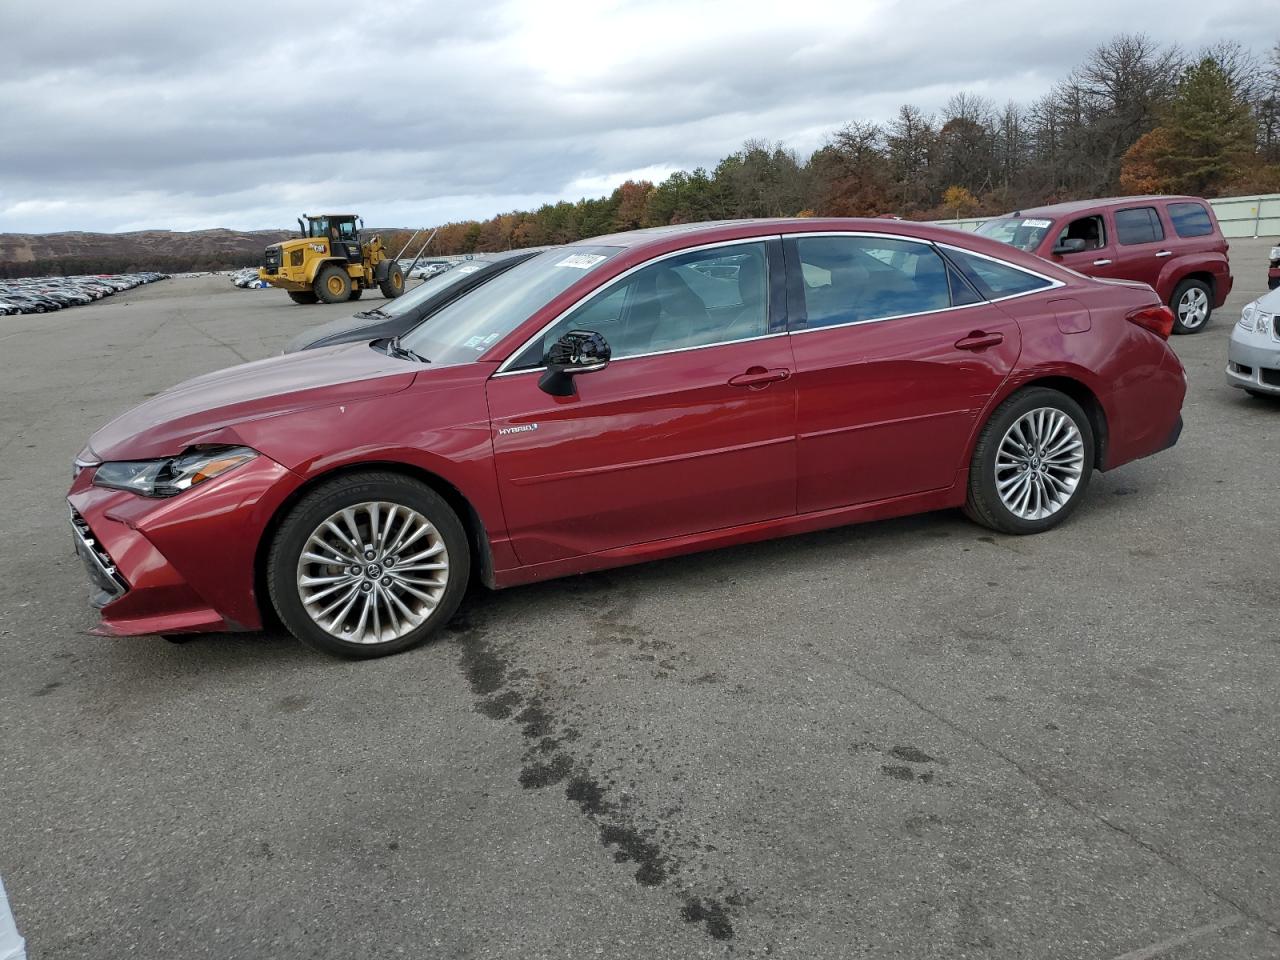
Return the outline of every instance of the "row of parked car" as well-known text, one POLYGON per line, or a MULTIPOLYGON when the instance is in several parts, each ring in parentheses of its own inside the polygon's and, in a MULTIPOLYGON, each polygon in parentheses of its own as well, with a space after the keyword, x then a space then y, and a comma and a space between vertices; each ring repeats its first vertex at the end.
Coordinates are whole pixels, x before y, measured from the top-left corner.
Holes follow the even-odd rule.
POLYGON ((141 285, 169 278, 168 274, 153 272, 115 275, 96 275, 61 277, 22 278, 0 281, 0 316, 27 313, 44 313, 72 306, 83 305, 141 285))
POLYGON ((257 289, 268 287, 267 283, 259 278, 259 272, 257 267, 247 267, 230 273, 230 279, 235 286, 240 288, 257 289))

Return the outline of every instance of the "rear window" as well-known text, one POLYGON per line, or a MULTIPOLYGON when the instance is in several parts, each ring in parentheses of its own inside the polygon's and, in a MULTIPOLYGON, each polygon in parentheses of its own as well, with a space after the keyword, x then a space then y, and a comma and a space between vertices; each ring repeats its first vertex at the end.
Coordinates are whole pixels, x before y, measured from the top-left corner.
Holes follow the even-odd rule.
POLYGON ((1167 210, 1176 232, 1179 237, 1187 238, 1211 235, 1214 231, 1212 221, 1207 211, 1199 203, 1189 202, 1169 203, 1167 210))
POLYGON ((966 273, 969 278, 988 299, 995 299, 1028 293, 1051 286, 1050 280, 1010 265, 972 254, 956 248, 948 248, 947 253, 966 273))
POLYGON ((1129 245, 1156 242, 1164 239, 1164 231, 1154 207, 1141 207, 1115 211, 1115 217, 1117 240, 1122 245, 1129 245))

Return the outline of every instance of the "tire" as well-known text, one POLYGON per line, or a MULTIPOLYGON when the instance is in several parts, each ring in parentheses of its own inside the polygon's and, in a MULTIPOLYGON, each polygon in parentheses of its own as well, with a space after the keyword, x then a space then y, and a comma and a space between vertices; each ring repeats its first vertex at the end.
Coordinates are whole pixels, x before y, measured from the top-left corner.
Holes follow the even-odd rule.
POLYGON ((321 269, 312 285, 314 293, 320 301, 332 304, 346 302, 350 296, 351 288, 351 279, 345 270, 333 264, 329 264, 321 269))
POLYGON ((288 295, 293 302, 299 304, 314 304, 318 302, 318 298, 315 292, 311 291, 303 291, 299 292, 289 291, 288 295))
POLYGON ((1261 400, 1274 403, 1280 402, 1280 395, 1246 387, 1245 386, 1244 390, 1249 396, 1261 400))
POLYGON ((393 263, 388 269, 386 277, 379 282, 379 288, 385 298, 390 299, 397 298, 405 292, 405 281, 403 271, 398 263, 393 263))
POLYGON ((1177 284, 1169 304, 1174 316, 1173 333, 1182 335, 1198 333, 1206 328, 1212 315, 1213 303, 1213 294, 1209 285, 1199 280, 1189 279, 1177 284))
POLYGON ((338 477, 309 493, 293 507, 275 535, 268 557, 267 580, 272 602, 286 628, 303 643, 328 654, 351 659, 366 659, 398 653, 426 642, 453 616, 466 590, 470 572, 470 546, 463 525, 445 500, 427 485, 395 473, 370 472, 338 477), (407 534, 414 553, 407 557, 393 552, 404 548, 397 541, 407 534), (387 543, 369 531, 376 527, 386 532, 391 548, 382 552, 387 543), (360 538, 358 550, 353 548, 348 517, 360 538), (324 565, 306 558, 323 557, 342 561, 324 565), (406 510, 416 516, 416 526, 407 521, 406 510), (394 506, 396 511, 391 527, 385 526, 394 506), (425 568, 443 563, 444 570, 425 568))
POLYGON ((357 286, 353 284, 349 299, 351 301, 358 301, 361 297, 364 291, 364 288, 357 286))
POLYGON ((981 431, 971 459, 965 513, 977 523, 1006 534, 1023 535, 1045 532, 1066 520, 1085 496, 1094 466, 1095 444, 1091 422, 1076 401, 1056 390, 1033 387, 1012 395, 994 411, 981 431), (1035 451, 1023 466, 1003 466, 1024 460, 1019 451, 1027 449, 1020 440, 1028 437, 1027 431, 1035 430, 1038 416, 1041 434, 1052 444, 1046 448, 1053 456, 1047 467, 1035 451), (998 474, 1013 505, 1007 504, 997 484, 998 474), (1019 478, 1028 470, 1033 471, 1025 487, 1019 478), (1025 504, 1019 502, 1023 489, 1028 493, 1025 504), (1055 454, 1062 444, 1071 442, 1075 442, 1055 454))

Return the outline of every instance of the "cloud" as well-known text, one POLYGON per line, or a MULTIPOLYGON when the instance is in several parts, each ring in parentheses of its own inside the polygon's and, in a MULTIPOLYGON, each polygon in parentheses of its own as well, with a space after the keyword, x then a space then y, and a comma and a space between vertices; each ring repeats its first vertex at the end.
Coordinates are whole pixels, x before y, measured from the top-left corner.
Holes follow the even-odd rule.
POLYGON ((287 226, 300 211, 338 206, 359 210, 371 224, 421 224, 606 193, 628 176, 659 178, 674 169, 712 164, 752 136, 811 151, 833 129, 852 119, 887 119, 903 101, 934 111, 961 88, 1001 101, 1035 98, 1115 32, 1139 32, 1194 48, 1223 38, 1253 42, 1257 4, 1223 0, 1210 11, 1198 0, 1136 0, 1100 19, 1048 2, 929 0, 813 0, 802 6, 735 0, 458 5, 441 3, 262 5, 233 0, 212 4, 174 4, 166 0, 63 0, 37 17, 0 12, 7 47, 0 74, 5 136, 0 139, 0 231, 287 226))

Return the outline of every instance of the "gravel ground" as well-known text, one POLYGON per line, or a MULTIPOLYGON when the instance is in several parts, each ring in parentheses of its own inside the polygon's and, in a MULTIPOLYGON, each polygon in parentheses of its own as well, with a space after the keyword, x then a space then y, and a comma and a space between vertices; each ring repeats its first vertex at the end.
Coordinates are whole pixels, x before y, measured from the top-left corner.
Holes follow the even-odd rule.
POLYGON ((1063 529, 1032 539, 995 536, 951 512, 877 523, 473 597, 441 641, 398 658, 355 664, 325 659, 278 635, 209 636, 178 647, 153 638, 109 640, 85 635, 94 620, 64 515, 71 459, 94 428, 123 409, 187 376, 275 352, 302 327, 348 313, 348 307, 294 307, 279 291, 240 291, 213 277, 168 281, 49 316, 0 318, 0 531, 0 811, 0 869, 32 959, 119 957, 580 957, 1229 958, 1280 957, 1280 808, 1276 535, 1280 527, 1280 408, 1224 385, 1226 342, 1241 305, 1264 290, 1266 240, 1232 242, 1237 291, 1205 334, 1174 340, 1190 374, 1185 433, 1175 449, 1095 479, 1082 510, 1063 529))

